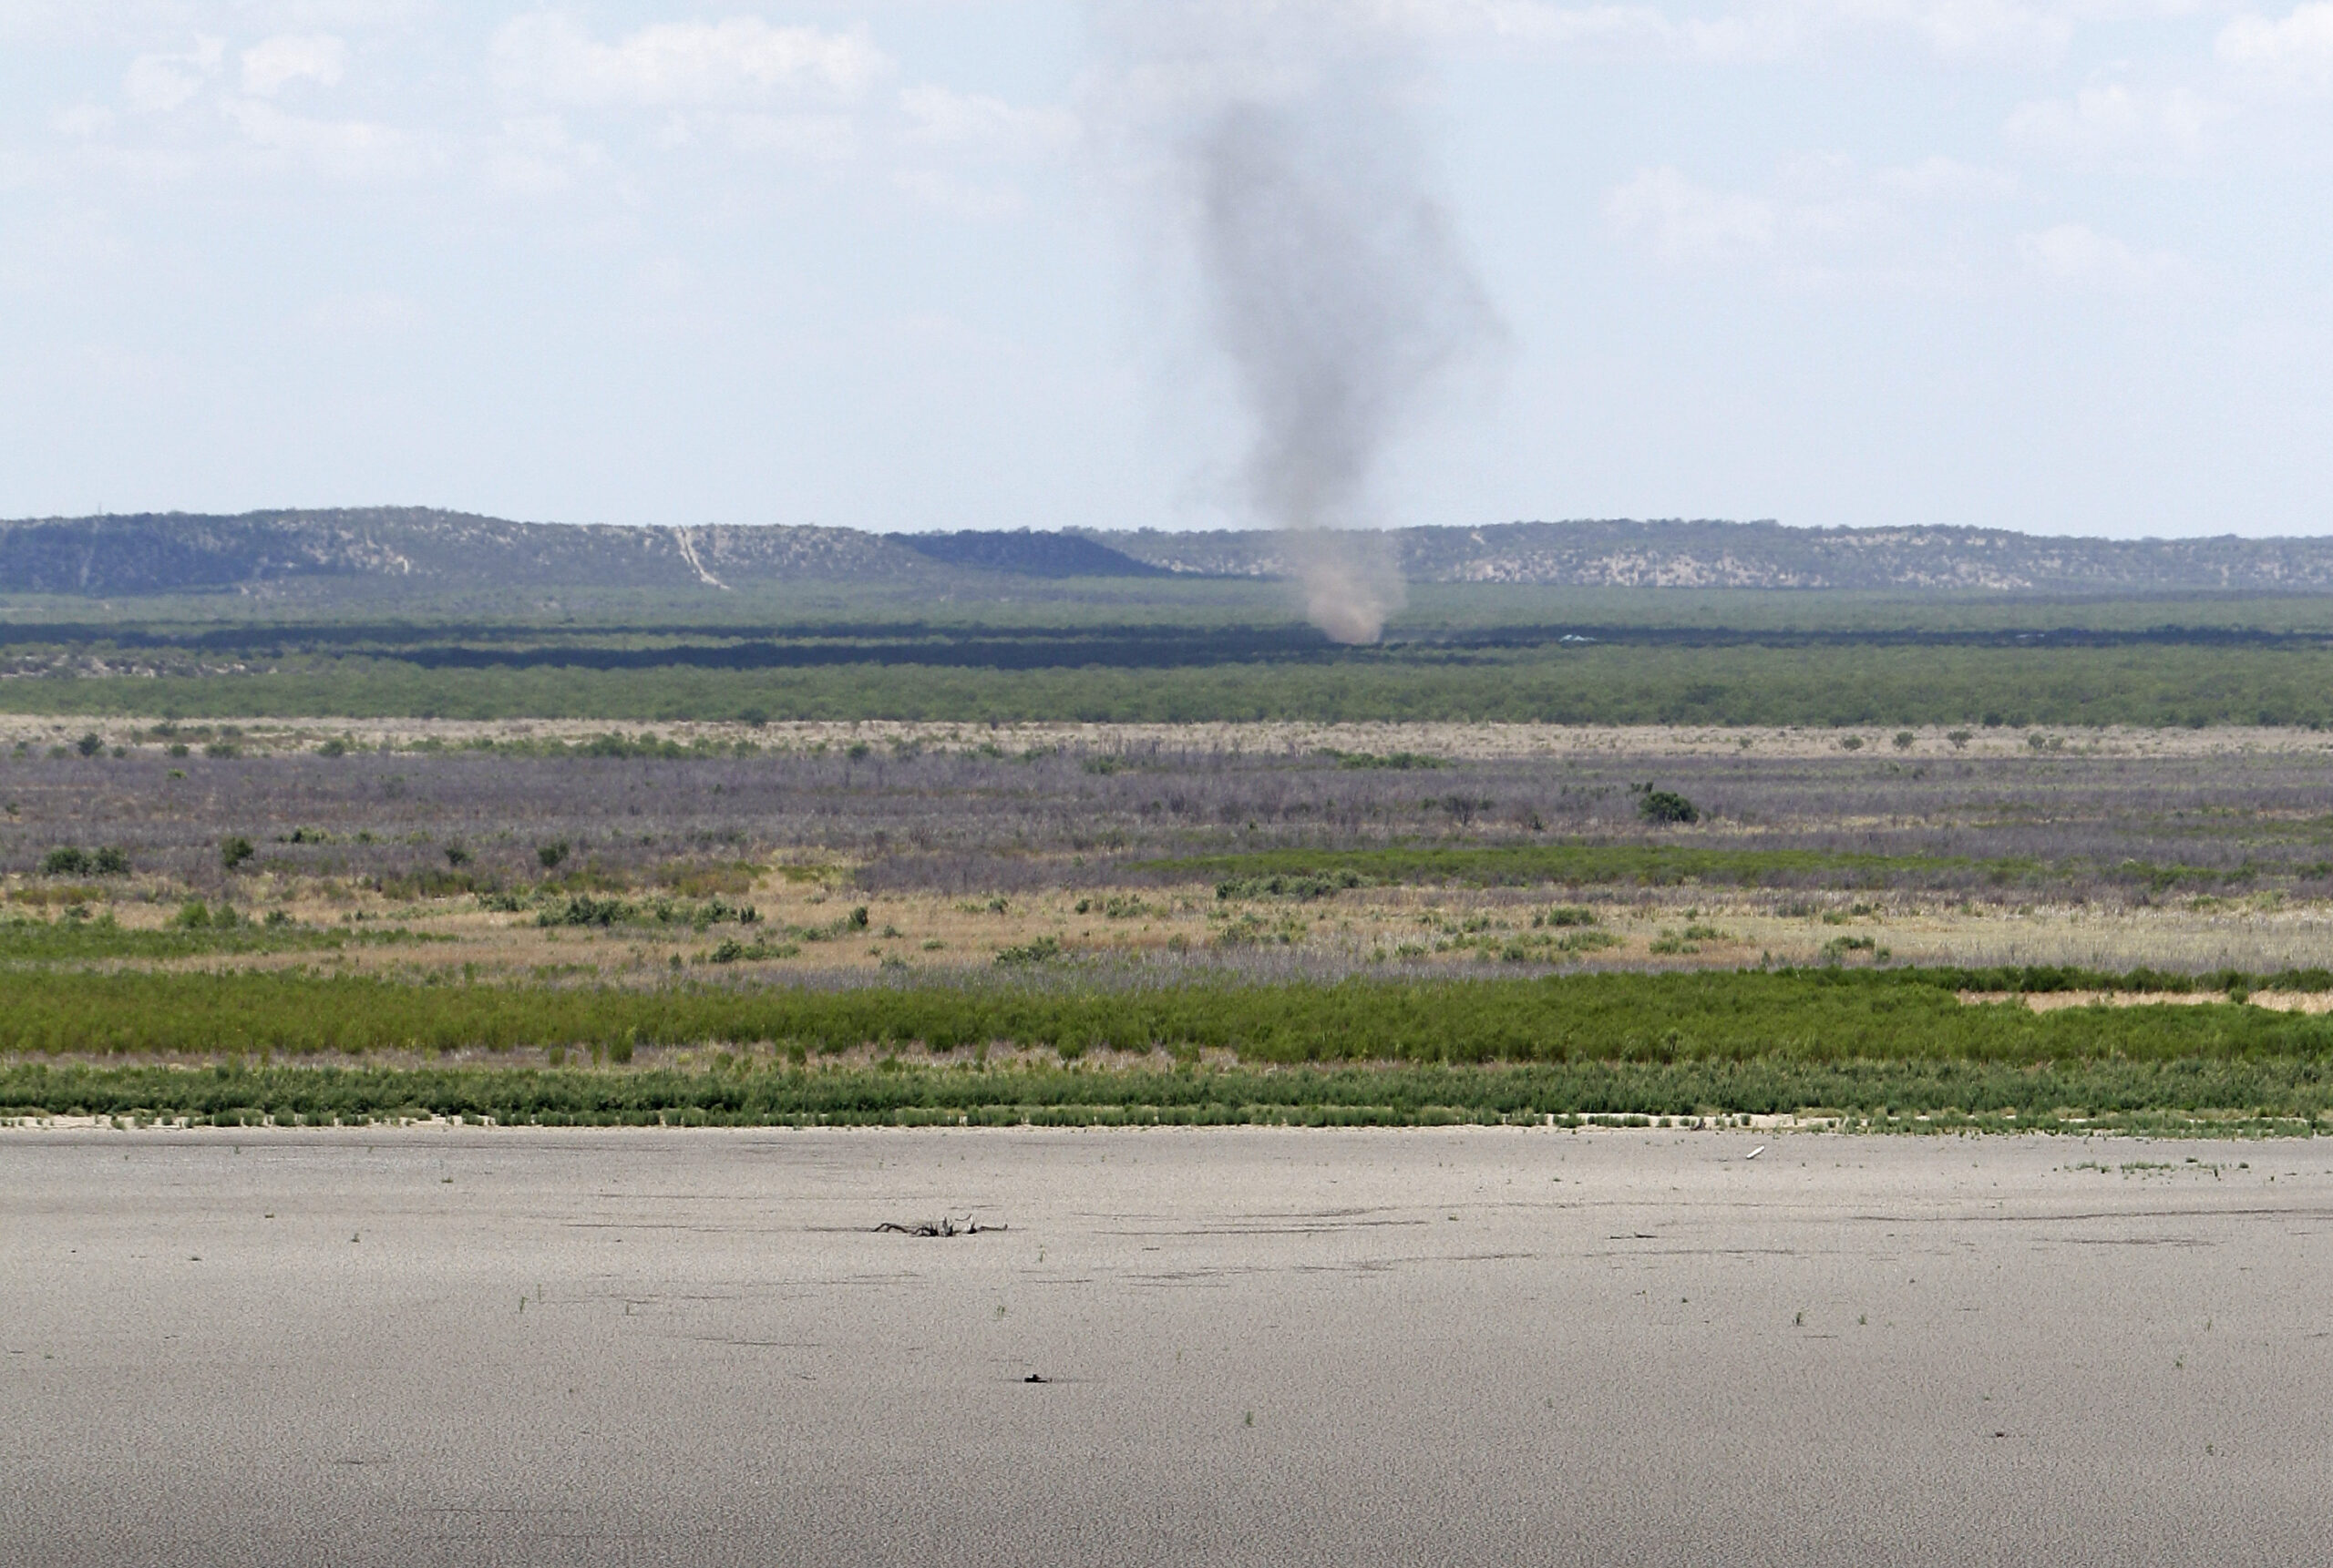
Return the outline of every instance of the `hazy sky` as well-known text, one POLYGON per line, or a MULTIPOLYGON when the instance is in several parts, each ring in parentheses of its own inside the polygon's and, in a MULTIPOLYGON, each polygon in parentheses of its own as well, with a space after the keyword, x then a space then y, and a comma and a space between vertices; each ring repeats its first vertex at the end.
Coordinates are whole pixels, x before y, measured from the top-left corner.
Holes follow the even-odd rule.
MULTIPOLYGON (((0 515, 414 502, 560 521, 827 523, 881 528, 1240 524, 1246 414, 1146 149, 1139 42, 1093 5, 945 0, 857 5, 499 5, 490 0, 0 0, 0 515)), ((1796 524, 1969 523, 2078 533, 2326 532, 2333 511, 2333 0, 1747 0, 1721 3, 1383 0, 1280 6, 1300 39, 1347 39, 1408 117, 1416 167, 1497 326, 1435 389, 1376 467, 1369 514, 1404 525, 1597 516, 1771 517, 1796 524)), ((1264 7, 1160 3, 1185 45, 1250 25, 1264 7)))

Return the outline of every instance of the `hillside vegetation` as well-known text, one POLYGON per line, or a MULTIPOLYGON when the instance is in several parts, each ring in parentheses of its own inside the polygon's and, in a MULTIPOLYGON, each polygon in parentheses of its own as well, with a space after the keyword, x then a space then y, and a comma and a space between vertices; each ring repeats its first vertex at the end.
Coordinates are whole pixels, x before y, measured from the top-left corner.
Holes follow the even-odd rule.
MULTIPOLYGON (((982 530, 885 536, 846 528, 712 525, 684 528, 527 523, 432 508, 380 507, 215 515, 169 513, 0 520, 0 593, 108 597, 274 588, 302 582, 399 598, 419 589, 609 589, 662 588, 713 595, 770 583, 864 584, 951 591, 964 578, 1105 580, 1175 575, 1246 579, 1290 576, 1285 536, 1255 531, 982 530)), ((2040 537, 1970 528, 1791 528, 1773 522, 1586 520, 1410 528, 1350 537, 1348 547, 1413 583, 1633 588, 2132 595, 2333 592, 2333 538, 2131 540, 2040 537)))

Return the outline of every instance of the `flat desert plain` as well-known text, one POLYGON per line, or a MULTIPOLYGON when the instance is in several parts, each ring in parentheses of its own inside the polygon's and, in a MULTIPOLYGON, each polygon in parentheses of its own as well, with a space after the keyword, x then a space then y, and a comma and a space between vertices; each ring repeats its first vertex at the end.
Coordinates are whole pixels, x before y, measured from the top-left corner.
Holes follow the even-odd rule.
POLYGON ((7 1131, 0 1155, 0 1562, 26 1564, 1169 1563, 2287 1564, 2333 1557, 2333 1145, 1539 1130, 575 1133, 435 1128, 307 1133, 7 1131), (946 1216, 1003 1227, 940 1239, 876 1230, 946 1216))

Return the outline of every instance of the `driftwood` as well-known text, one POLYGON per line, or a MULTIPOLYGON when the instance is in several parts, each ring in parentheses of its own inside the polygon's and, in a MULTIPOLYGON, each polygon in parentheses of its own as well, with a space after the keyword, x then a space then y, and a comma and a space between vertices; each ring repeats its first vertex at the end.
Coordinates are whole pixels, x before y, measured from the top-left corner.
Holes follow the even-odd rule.
POLYGON ((1000 1232, 1010 1228, 1004 1225, 979 1223, 969 1215, 961 1223, 949 1216, 910 1224, 886 1221, 874 1227, 875 1232, 898 1234, 921 1237, 949 1237, 975 1235, 993 1231, 1000 1232))

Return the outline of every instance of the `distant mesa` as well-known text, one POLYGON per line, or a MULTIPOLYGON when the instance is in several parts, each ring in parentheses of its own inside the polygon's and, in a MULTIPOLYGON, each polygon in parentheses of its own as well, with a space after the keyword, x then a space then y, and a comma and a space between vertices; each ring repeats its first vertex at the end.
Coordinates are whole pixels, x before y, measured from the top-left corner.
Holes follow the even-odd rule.
MULTIPOLYGON (((944 593, 967 583, 1180 577, 1273 579, 1293 575, 1287 536, 1268 530, 1196 532, 1010 529, 886 535, 848 528, 714 525, 683 528, 529 523, 416 507, 258 511, 231 516, 165 513, 0 521, 0 593, 107 597, 194 592, 268 595, 294 589, 381 600, 492 589, 525 592, 653 590, 709 595, 780 584, 886 587, 910 593, 944 593)), ((1975 594, 2133 595, 2333 592, 2333 538, 2122 539, 2044 537, 1976 528, 1797 528, 1769 521, 1603 519, 1393 529, 1382 542, 1406 581, 1608 588, 1742 589, 1975 594)))
POLYGON ((0 592, 102 596, 218 591, 263 593, 302 582, 373 596, 473 589, 483 584, 509 589, 700 589, 708 593, 771 581, 819 583, 913 582, 932 576, 930 563, 879 536, 850 528, 713 526, 675 528, 528 523, 419 507, 262 511, 235 515, 129 514, 0 522, 0 592))
POLYGON ((892 536, 899 543, 924 557, 955 566, 992 572, 1046 579, 1089 577, 1160 577, 1176 575, 1172 569, 1139 559, 1076 533, 1030 530, 1026 528, 1010 531, 963 531, 892 536))
MULTIPOLYGON (((2053 537, 1969 527, 1793 528, 1772 521, 1583 519, 1394 529, 1386 542, 1403 579, 1413 583, 1472 583, 1606 588, 1741 589, 1974 594, 2154 595, 2205 592, 2319 593, 2333 590, 2333 538, 2124 539, 2053 537)), ((1267 530, 1201 533, 1092 531, 1090 537, 1136 558, 1182 573, 1256 577, 1290 576, 1286 536, 1267 530)))

